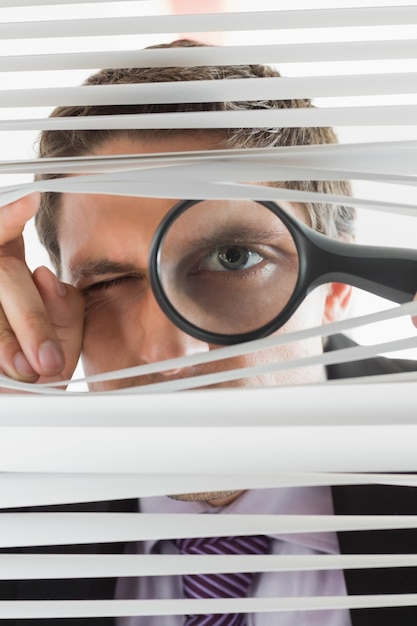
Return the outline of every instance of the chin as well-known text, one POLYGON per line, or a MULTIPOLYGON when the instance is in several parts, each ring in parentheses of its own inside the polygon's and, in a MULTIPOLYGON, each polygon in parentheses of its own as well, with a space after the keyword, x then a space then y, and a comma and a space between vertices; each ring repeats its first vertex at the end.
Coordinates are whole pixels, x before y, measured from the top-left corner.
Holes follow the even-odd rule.
POLYGON ((175 500, 185 502, 206 502, 215 506, 221 506, 227 504, 237 498, 243 491, 219 491, 217 492, 207 492, 184 494, 179 494, 169 495, 168 497, 175 500))

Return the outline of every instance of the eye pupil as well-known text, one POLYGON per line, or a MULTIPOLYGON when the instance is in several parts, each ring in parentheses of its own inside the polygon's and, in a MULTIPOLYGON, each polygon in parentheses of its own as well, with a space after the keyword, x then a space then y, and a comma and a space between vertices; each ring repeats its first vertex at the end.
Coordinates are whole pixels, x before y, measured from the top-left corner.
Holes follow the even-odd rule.
POLYGON ((250 253, 248 249, 236 246, 230 246, 223 251, 219 253, 219 259, 221 263, 225 268, 230 269, 234 269, 238 270, 245 266, 248 260, 250 253))

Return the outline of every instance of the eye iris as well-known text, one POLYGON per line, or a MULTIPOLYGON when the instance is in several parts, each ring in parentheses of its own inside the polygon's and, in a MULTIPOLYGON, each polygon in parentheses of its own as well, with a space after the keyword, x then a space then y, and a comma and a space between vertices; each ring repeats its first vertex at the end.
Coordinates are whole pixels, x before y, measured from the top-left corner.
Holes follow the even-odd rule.
POLYGON ((230 246, 225 249, 219 253, 219 260, 222 265, 227 269, 237 270, 241 269, 246 265, 250 255, 250 251, 246 248, 237 246, 230 246))

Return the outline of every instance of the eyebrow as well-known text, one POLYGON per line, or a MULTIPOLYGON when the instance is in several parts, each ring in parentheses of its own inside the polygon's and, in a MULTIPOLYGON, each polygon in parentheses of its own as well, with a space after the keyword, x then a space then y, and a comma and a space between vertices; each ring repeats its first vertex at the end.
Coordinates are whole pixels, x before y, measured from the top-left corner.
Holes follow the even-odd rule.
POLYGON ((101 258, 99 259, 89 260, 79 264, 69 267, 69 271, 73 284, 82 279, 94 278, 100 276, 105 276, 115 274, 120 274, 138 272, 137 266, 132 263, 126 262, 119 262, 105 258, 101 258))
POLYGON ((285 225, 281 228, 275 228, 263 229, 237 225, 236 227, 220 228, 211 233, 202 235, 185 242, 187 246, 191 244, 195 247, 200 247, 204 248, 213 247, 224 242, 240 244, 251 243, 262 243, 269 244, 283 237, 292 239, 291 235, 285 225))

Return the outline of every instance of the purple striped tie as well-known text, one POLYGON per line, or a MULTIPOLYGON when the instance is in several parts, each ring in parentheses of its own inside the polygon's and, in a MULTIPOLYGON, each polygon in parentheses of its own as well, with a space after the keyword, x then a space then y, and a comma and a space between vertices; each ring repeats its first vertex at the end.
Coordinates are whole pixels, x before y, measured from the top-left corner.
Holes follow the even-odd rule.
MULTIPOLYGON (((253 577, 253 573, 226 573, 224 574, 200 574, 183 576, 183 587, 185 597, 194 599, 209 598, 238 598, 247 596, 253 577)), ((237 536, 232 537, 185 539, 180 539, 176 541, 178 547, 181 553, 188 554, 266 554, 269 544, 269 539, 264 536, 237 536)), ((209 615, 188 615, 183 626, 244 626, 246 622, 244 614, 211 614, 209 615)))

